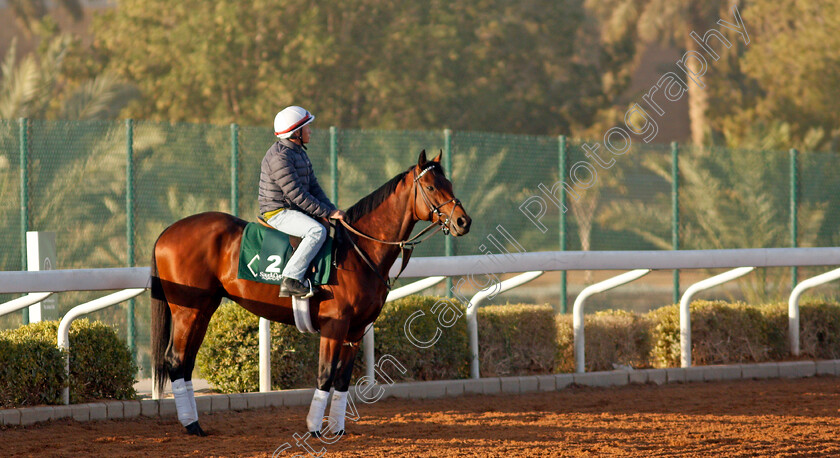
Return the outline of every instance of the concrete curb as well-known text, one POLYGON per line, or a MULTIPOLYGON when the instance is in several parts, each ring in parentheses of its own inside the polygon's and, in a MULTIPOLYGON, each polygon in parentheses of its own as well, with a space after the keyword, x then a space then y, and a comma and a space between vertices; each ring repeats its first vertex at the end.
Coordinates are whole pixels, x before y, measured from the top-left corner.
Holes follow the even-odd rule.
MULTIPOLYGON (((608 387, 651 383, 655 384, 781 378, 803 378, 818 375, 840 376, 840 360, 828 360, 818 361, 804 360, 766 363, 705 366, 681 368, 605 371, 580 374, 559 374, 528 376, 494 377, 478 379, 411 382, 383 385, 384 391, 382 398, 417 399, 434 399, 476 394, 518 394, 564 390, 567 386, 608 387)), ((23 426, 71 417, 77 421, 128 419, 142 416, 155 417, 176 417, 173 399, 154 400, 144 399, 135 401, 112 401, 64 406, 43 406, 12 409, 0 409, 0 425, 23 426)), ((252 409, 281 406, 308 406, 315 389, 295 389, 260 393, 217 394, 196 396, 197 407, 200 413, 252 409)), ((359 396, 351 389, 354 400, 359 396)))

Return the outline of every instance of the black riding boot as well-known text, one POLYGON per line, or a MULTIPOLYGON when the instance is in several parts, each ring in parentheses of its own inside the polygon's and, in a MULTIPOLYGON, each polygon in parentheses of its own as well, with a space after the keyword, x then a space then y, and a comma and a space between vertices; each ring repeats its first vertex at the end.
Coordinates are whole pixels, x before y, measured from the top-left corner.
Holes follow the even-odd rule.
POLYGON ((284 297, 294 296, 301 297, 307 297, 310 293, 309 281, 305 279, 304 282, 299 281, 293 278, 287 277, 283 279, 280 290, 279 296, 284 297))

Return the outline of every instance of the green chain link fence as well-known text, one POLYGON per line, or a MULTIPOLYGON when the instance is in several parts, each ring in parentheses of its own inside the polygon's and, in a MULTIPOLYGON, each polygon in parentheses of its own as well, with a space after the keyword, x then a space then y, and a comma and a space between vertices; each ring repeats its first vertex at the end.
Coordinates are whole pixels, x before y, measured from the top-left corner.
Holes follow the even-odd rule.
MULTIPOLYGON (((572 250, 632 250, 737 248, 803 246, 837 246, 840 241, 840 154, 819 152, 756 151, 678 146, 678 193, 672 192, 674 149, 671 145, 646 145, 636 141, 620 156, 596 149, 580 141, 557 137, 438 131, 382 131, 332 128, 314 130, 308 150, 320 184, 345 209, 415 162, 424 148, 430 158, 442 153, 457 196, 474 220, 470 236, 455 240, 435 236, 417 249, 415 256, 468 255, 499 251, 494 240, 513 252, 517 247, 501 235, 503 230, 527 251, 572 250), (522 208, 529 198, 545 204, 543 214, 536 218, 538 205, 522 208), (561 181, 578 183, 572 192, 563 190, 561 181)), ((158 122, 0 120, 0 269, 25 270, 23 236, 25 230, 56 231, 59 269, 147 266, 157 234, 174 221, 201 211, 226 211, 252 221, 256 216, 260 161, 274 138, 269 128, 162 123, 158 122)), ((147 294, 130 303, 98 312, 91 317, 117 326, 136 350, 141 367, 148 374, 149 315, 147 294)), ((780 291, 789 291, 795 275, 803 279, 826 269, 765 269, 740 287, 759 297, 777 297, 780 291)), ((102 293, 71 292, 58 295, 59 313, 102 293)), ((565 274, 547 286, 554 292, 550 301, 558 311, 566 311, 565 274)), ((669 286, 647 297, 648 309, 672 302, 678 291, 669 286)), ((28 318, 18 313, 0 317, 0 328, 18 326, 28 318)), ((11 299, 14 295, 0 295, 0 303, 11 299)), ((836 286, 822 294, 836 294, 836 286)))

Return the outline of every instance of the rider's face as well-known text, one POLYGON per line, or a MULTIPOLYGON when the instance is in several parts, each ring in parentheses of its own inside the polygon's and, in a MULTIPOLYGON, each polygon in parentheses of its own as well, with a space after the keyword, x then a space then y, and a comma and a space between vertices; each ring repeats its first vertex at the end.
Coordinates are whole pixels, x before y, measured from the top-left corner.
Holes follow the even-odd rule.
POLYGON ((311 129, 308 125, 301 127, 301 144, 305 144, 309 143, 311 135, 311 129))

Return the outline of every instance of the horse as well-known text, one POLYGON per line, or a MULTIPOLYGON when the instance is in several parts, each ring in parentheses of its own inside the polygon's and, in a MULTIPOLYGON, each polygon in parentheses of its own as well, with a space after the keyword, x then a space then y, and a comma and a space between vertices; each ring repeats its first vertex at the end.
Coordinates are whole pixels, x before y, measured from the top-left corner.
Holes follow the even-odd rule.
MULTIPOLYGON (((315 393, 306 420, 308 431, 314 436, 320 435, 330 390, 334 388, 327 426, 332 434, 343 435, 347 397, 354 361, 367 326, 376 320, 382 309, 391 284, 388 280, 390 269, 401 253, 404 267, 417 236, 408 239, 417 222, 426 221, 437 229, 456 237, 469 233, 471 219, 456 197, 440 163, 441 153, 429 162, 423 149, 417 162, 347 210, 344 235, 336 250, 334 280, 323 286, 310 299, 310 320, 320 333, 319 360, 315 393)), ((191 380, 196 357, 211 318, 223 298, 228 298, 258 316, 277 322, 295 325, 291 298, 278 296, 279 286, 236 278, 240 244, 246 221, 225 213, 206 212, 181 219, 164 230, 155 242, 151 265, 152 287, 151 311, 152 329, 153 397, 159 398, 168 377, 171 382, 178 418, 189 435, 206 436, 199 423, 191 380)))

